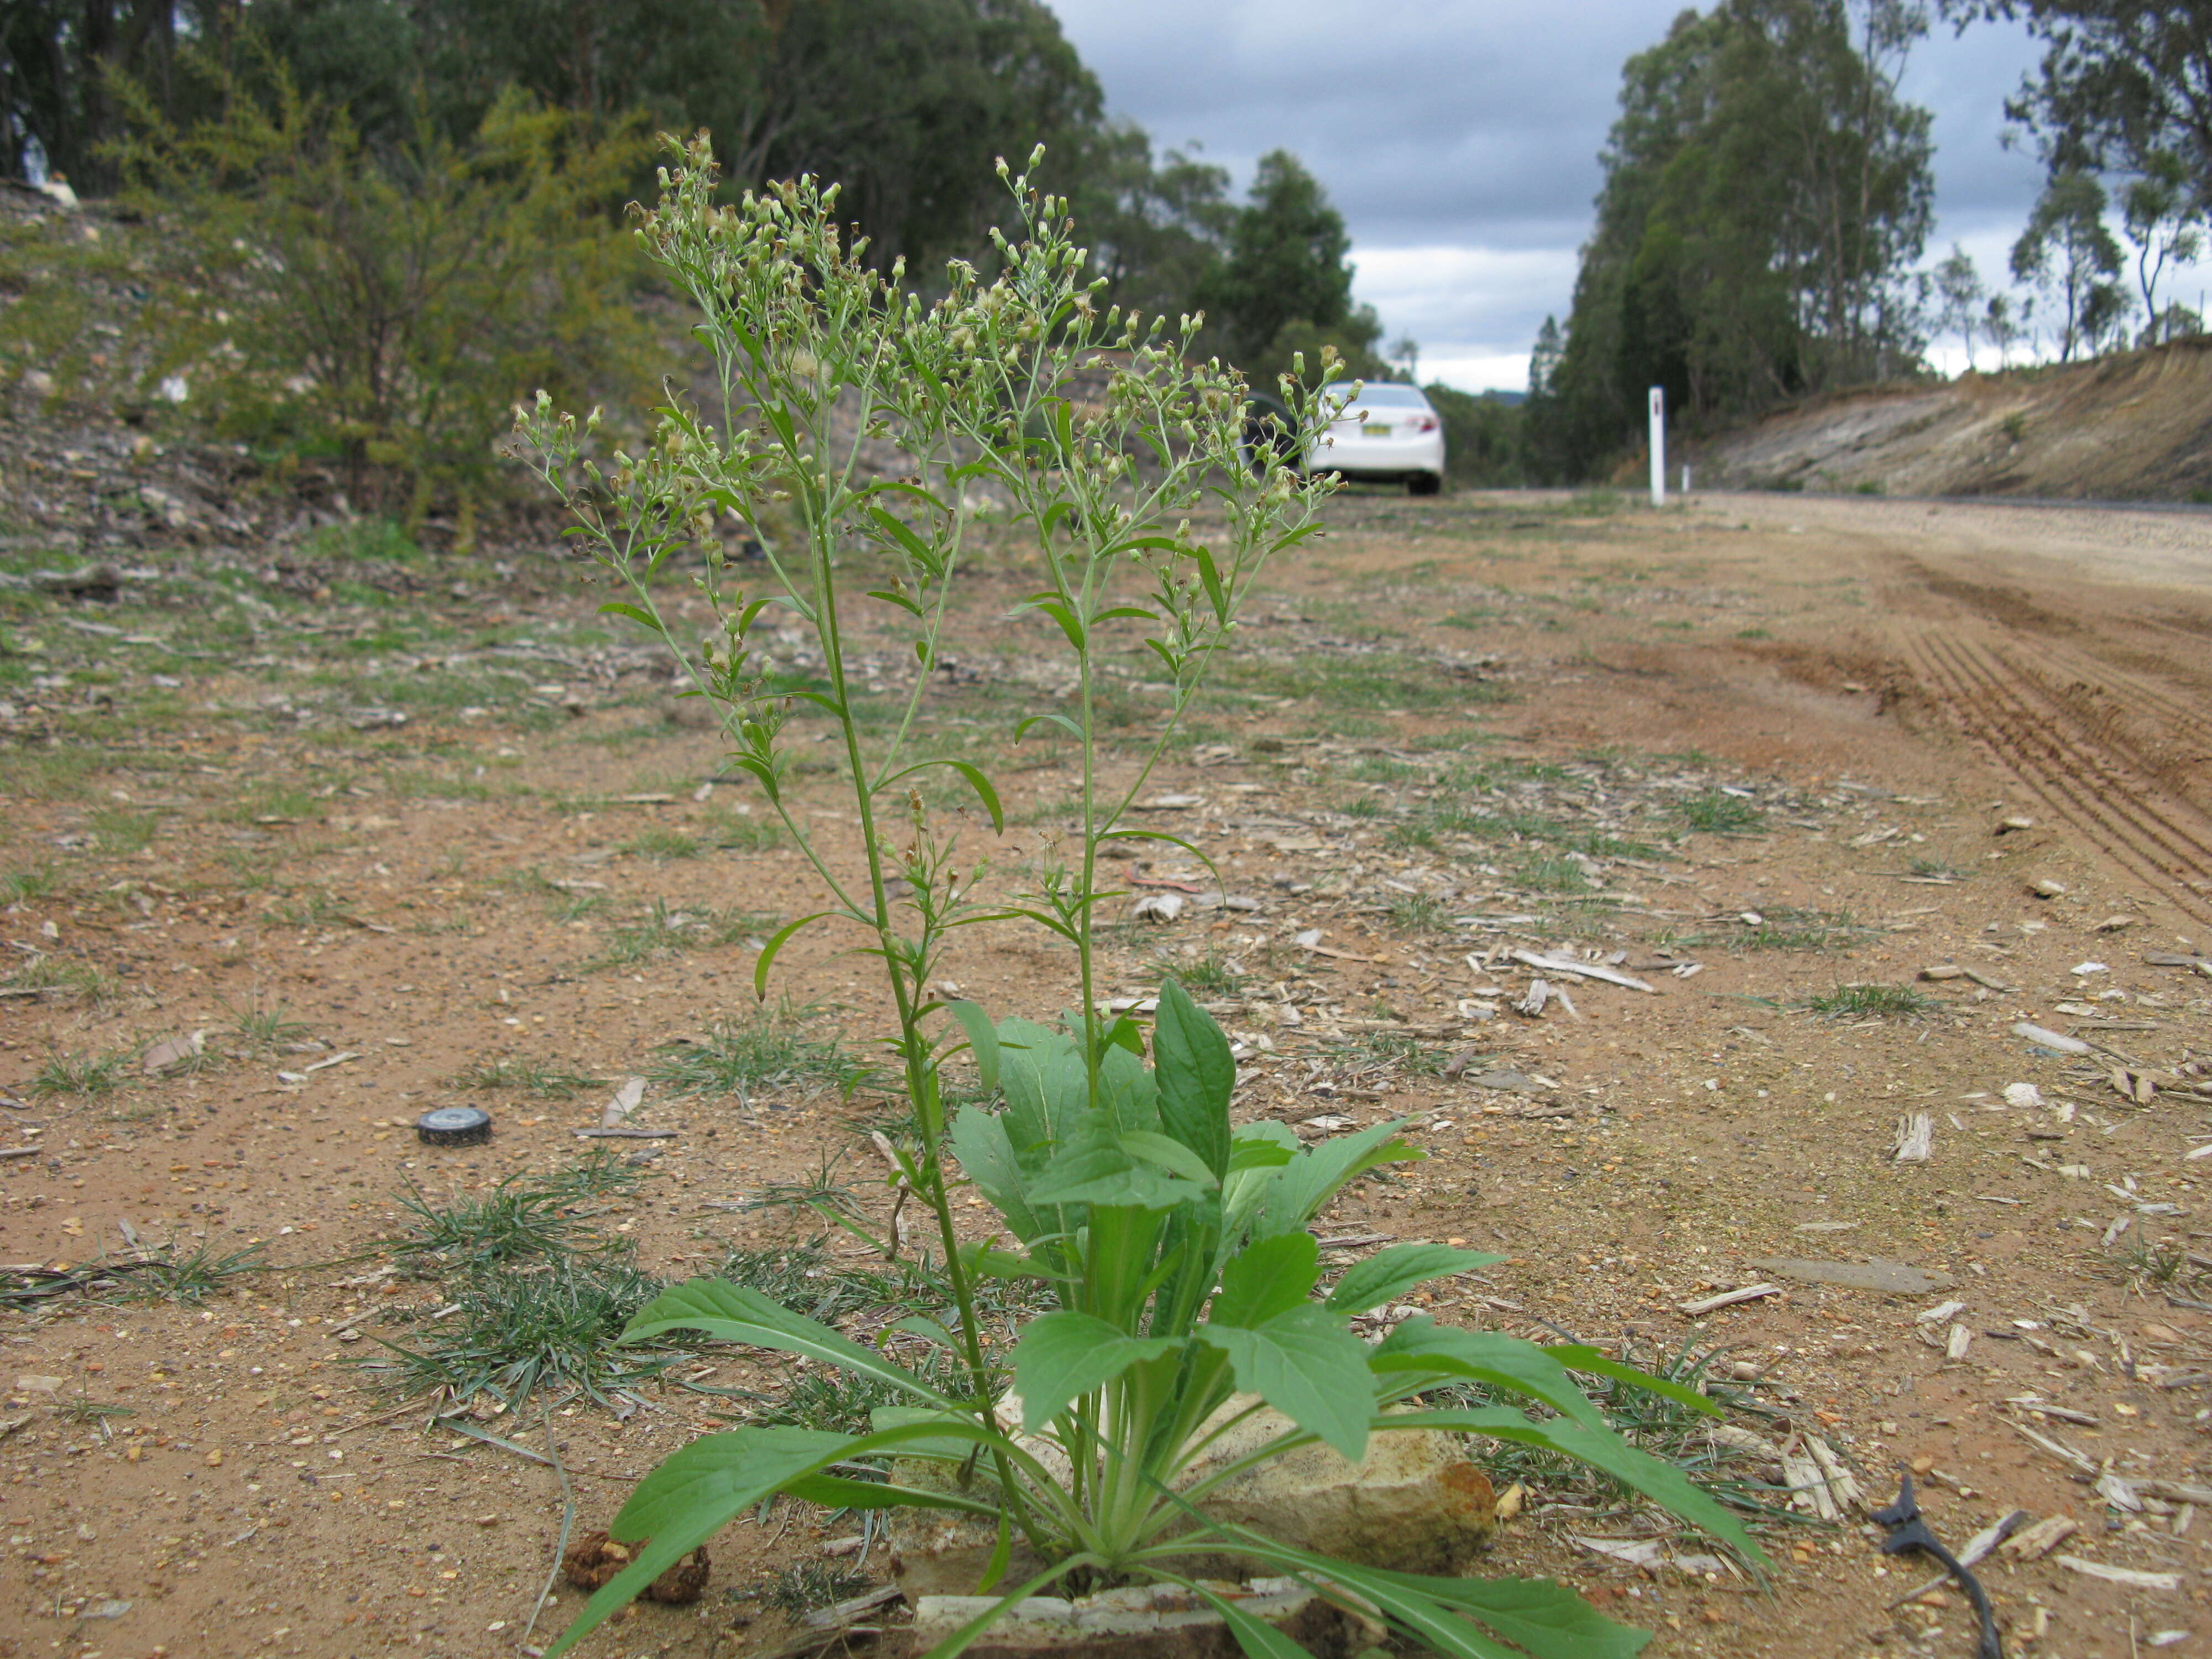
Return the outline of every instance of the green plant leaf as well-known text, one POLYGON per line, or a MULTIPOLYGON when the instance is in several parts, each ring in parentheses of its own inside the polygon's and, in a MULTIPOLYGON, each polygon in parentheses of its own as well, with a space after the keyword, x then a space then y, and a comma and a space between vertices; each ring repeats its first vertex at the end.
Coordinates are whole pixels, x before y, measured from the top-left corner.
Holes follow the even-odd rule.
POLYGON ((1073 1134, 1063 1139, 1045 1170, 1029 1186, 1029 1197, 1034 1204, 1118 1206, 1149 1210, 1168 1209, 1204 1196, 1206 1188, 1139 1161, 1121 1143, 1116 1127, 1105 1114, 1079 1121, 1073 1134))
POLYGON ((624 601, 608 601, 597 607, 601 613, 620 615, 640 624, 657 635, 664 632, 660 623, 649 612, 638 605, 624 601))
POLYGON ((1194 1335, 1227 1355, 1239 1388, 1254 1394, 1356 1463, 1364 1456, 1375 1401, 1374 1381, 1367 1367, 1367 1346, 1348 1333, 1342 1318, 1317 1305, 1303 1303, 1251 1328, 1210 1322, 1198 1327, 1194 1335))
POLYGON ((1537 1422, 1507 1407, 1396 1413, 1375 1419, 1375 1427, 1395 1430, 1427 1428, 1478 1434, 1550 1449, 1590 1465, 1737 1551, 1747 1560, 1764 1566, 1767 1558, 1734 1515, 1674 1465, 1631 1446, 1609 1425, 1595 1427, 1557 1418, 1537 1422))
POLYGON ((1709 1417, 1720 1418, 1726 1416, 1720 1406, 1692 1388, 1621 1363, 1586 1345, 1574 1344, 1544 1345, 1544 1350, 1569 1370, 1602 1376, 1645 1391, 1662 1395, 1709 1417))
POLYGON ((805 927, 833 913, 824 911, 803 916, 779 929, 766 943, 755 963, 754 976, 757 995, 764 1001, 769 975, 775 956, 790 939, 805 927))
POLYGON ((1272 1625, 1248 1612, 1236 1601, 1224 1598, 1200 1582, 1177 1578, 1172 1580, 1193 1592, 1220 1614, 1248 1659, 1310 1659, 1307 1651, 1272 1625))
POLYGON ((1080 743, 1084 735, 1081 727, 1068 717, 1056 713, 1041 713, 1024 717, 1016 726, 1014 738, 1016 742, 1021 741, 1031 727, 1040 723, 1055 726, 1080 743))
POLYGON ((969 1105, 955 1115, 950 1137, 954 1154, 968 1178, 998 1212, 1018 1238, 1028 1243, 1046 1229, 1029 1201, 1020 1159, 1010 1141, 1006 1118, 969 1105))
POLYGON ((1041 1315, 1025 1326, 1012 1353, 1016 1392, 1021 1399, 1024 1431, 1039 1434, 1076 1399, 1100 1388, 1133 1365, 1160 1358, 1185 1346, 1176 1338, 1133 1338, 1105 1321, 1079 1310, 1058 1310, 1041 1315))
POLYGON ((556 1659, 645 1589, 659 1574, 704 1542, 727 1521, 827 1461, 835 1461, 853 1437, 799 1429, 730 1431, 703 1436, 676 1451, 638 1485, 609 1531, 628 1540, 647 1536, 651 1540, 623 1570, 590 1598, 584 1608, 547 1650, 547 1659, 556 1659))
POLYGON ((1303 1151, 1273 1176, 1259 1199, 1252 1220, 1253 1235, 1259 1237, 1303 1230, 1338 1188, 1365 1170, 1389 1162, 1418 1160, 1425 1155, 1418 1149, 1392 1138, 1403 1123, 1402 1120, 1376 1125, 1352 1134, 1337 1136, 1303 1151))
POLYGON ((951 1408, 956 1402, 872 1348, 862 1346, 828 1326, 784 1308, 761 1292, 720 1279, 702 1278, 670 1288, 638 1312, 625 1328, 621 1340, 634 1343, 677 1328, 697 1329, 719 1339, 809 1357, 889 1385, 938 1407, 951 1408))
POLYGON ((1219 1528, 1237 1553, 1267 1562, 1305 1580, 1339 1587, 1375 1606, 1390 1623, 1437 1654, 1470 1659, 1632 1659, 1650 1641, 1650 1633, 1607 1620, 1571 1589, 1549 1580, 1434 1577, 1358 1565, 1283 1544, 1241 1527, 1219 1528), (1491 1638, 1514 1644, 1509 1651, 1491 1638))
POLYGON ((1138 1158, 1154 1164, 1208 1189, 1218 1187, 1218 1180, 1198 1153, 1185 1145, 1164 1134, 1142 1130, 1124 1130, 1120 1139, 1123 1147, 1138 1158))
POLYGON ((996 1027, 979 1004, 963 1000, 948 1000, 945 1006, 966 1032, 978 1069, 980 1083, 987 1093, 995 1093, 999 1087, 999 1042, 996 1027))
POLYGON ((1606 1419, 1559 1362, 1538 1346, 1500 1333, 1443 1326, 1425 1315, 1402 1321, 1370 1353, 1370 1364, 1378 1375, 1431 1374, 1478 1382, 1538 1401, 1585 1426, 1606 1428, 1606 1419))
POLYGON ((1154 1073, 1163 1130, 1198 1155, 1218 1180, 1228 1173, 1230 1146, 1229 1107, 1236 1080, 1236 1067, 1228 1041, 1218 1026, 1173 978, 1161 983, 1154 1032, 1154 1073))
POLYGON ((1318 1278, 1318 1243, 1310 1234, 1301 1232, 1280 1235, 1249 1246, 1223 1266, 1220 1291, 1214 1299, 1208 1316, 1216 1323, 1249 1328, 1261 1325, 1285 1310, 1304 1305, 1318 1278))
POLYGON ((1494 1264, 1507 1259, 1496 1255, 1469 1252, 1433 1243, 1416 1243, 1391 1245, 1346 1270, 1328 1297, 1328 1306, 1348 1315, 1364 1312, 1398 1298, 1428 1280, 1494 1264))

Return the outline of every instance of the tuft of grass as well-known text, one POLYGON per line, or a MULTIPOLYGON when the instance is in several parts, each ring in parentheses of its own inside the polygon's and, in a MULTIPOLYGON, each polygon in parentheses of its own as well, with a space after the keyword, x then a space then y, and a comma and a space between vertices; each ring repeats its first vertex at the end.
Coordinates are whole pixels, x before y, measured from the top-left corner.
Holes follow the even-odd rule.
POLYGON ((109 1419, 135 1415, 135 1408, 122 1405, 93 1401, 79 1395, 63 1402, 56 1407, 57 1414, 64 1421, 79 1427, 100 1427, 109 1419))
POLYGON ((173 1240, 169 1245, 143 1254, 130 1271, 121 1275, 111 1299, 122 1302, 162 1303, 196 1306, 229 1287, 232 1280, 248 1274, 272 1271, 272 1264, 264 1260, 264 1244, 251 1243, 225 1250, 211 1241, 199 1243, 187 1255, 179 1255, 173 1240))
POLYGON ((1451 925, 1449 907, 1431 896, 1417 894, 1395 896, 1388 902, 1387 917, 1391 925, 1403 931, 1425 933, 1448 931, 1451 925))
POLYGON ((265 1051, 305 1039, 310 1029, 306 1023, 287 1018, 287 1006, 280 1002, 274 1009, 263 1006, 258 994, 251 1004, 242 1007, 219 998, 218 1006, 228 1018, 228 1030, 252 1051, 265 1051))
POLYGON ((1538 853, 1522 860, 1517 867, 1517 882, 1520 886, 1534 891, 1572 894, 1589 892, 1594 890, 1581 864, 1563 854, 1538 853))
POLYGON ((289 925, 303 929, 323 927, 350 918, 353 908, 352 902, 325 888, 313 888, 295 893, 280 901, 273 909, 277 918, 289 925))
POLYGON ((1173 978, 1186 990, 1200 995, 1215 996, 1235 993, 1242 982, 1241 970, 1210 946, 1203 956, 1181 957, 1162 954, 1154 957, 1146 966, 1144 975, 1156 981, 1173 978))
POLYGON ((757 818, 724 809, 709 809, 702 817, 708 840, 718 848, 749 853, 772 851, 781 843, 781 827, 775 821, 757 818))
POLYGON ((870 1074, 870 1069, 848 1054, 836 1034, 816 1037, 806 1033, 812 1011, 793 1010, 787 1005, 744 1018, 717 1023, 702 1037, 665 1044, 646 1076, 690 1094, 739 1093, 747 1097, 772 1089, 795 1088, 807 1094, 831 1087, 848 1096, 870 1074))
POLYGON ((1844 949, 1872 936, 1875 931, 1854 922, 1848 913, 1830 913, 1786 907, 1778 907, 1762 912, 1762 921, 1728 938, 1725 941, 1730 950, 1777 950, 1814 952, 1844 949))
POLYGON ((580 1396, 606 1407, 614 1393, 652 1380, 684 1356, 617 1343, 628 1322, 665 1288, 663 1281, 623 1258, 557 1255, 527 1266, 476 1272, 453 1299, 458 1311, 424 1329, 414 1346, 379 1338, 386 1354, 363 1363, 395 1390, 410 1395, 437 1390, 450 1402, 465 1402, 485 1394, 519 1411, 534 1395, 549 1395, 553 1406, 580 1396))
POLYGON ((33 956, 3 981, 11 989, 67 994, 94 1006, 105 1006, 120 996, 121 983, 115 975, 94 963, 53 956, 33 956))
POLYGON ((761 1601, 767 1606, 795 1620, 873 1589, 875 1581, 865 1574, 836 1562, 805 1560, 779 1571, 757 1592, 761 1601))
MULTIPOLYGON (((795 1426, 830 1433, 857 1435, 870 1432, 873 1410, 908 1403, 911 1398, 881 1381, 827 1367, 811 1367, 799 1375, 780 1399, 750 1412, 748 1422, 765 1426, 795 1426)), ((964 1370, 943 1349, 931 1348, 907 1363, 915 1373, 954 1397, 965 1397, 969 1387, 964 1370)))
POLYGON ((60 890, 61 875, 52 863, 42 863, 0 871, 0 905, 18 903, 49 896, 60 890))
POLYGON ((1763 813, 1753 801, 1715 788, 1681 800, 1676 808, 1680 817, 1693 830, 1714 833, 1745 832, 1757 829, 1765 821, 1763 813))
POLYGON ((1346 1042, 1329 1045, 1324 1051, 1332 1064, 1355 1071, 1384 1070, 1413 1076, 1440 1077, 1446 1063, 1443 1053, 1407 1033, 1383 1030, 1367 1032, 1346 1042))
POLYGON ((101 1054, 56 1052, 33 1077, 29 1087, 33 1096, 95 1096, 112 1092, 123 1084, 131 1058, 125 1052, 101 1054))
POLYGON ((605 1086, 608 1080, 563 1070, 537 1060, 500 1057, 477 1060, 452 1078, 454 1086, 474 1090, 516 1090, 548 1099, 569 1099, 605 1086))
POLYGON ((1908 874, 1937 881, 1954 882, 1968 878, 1974 872, 1960 868, 1942 860, 1923 857, 1914 857, 1909 861, 1908 874))
POLYGON ((88 815, 88 823, 103 850, 116 854, 131 854, 149 848, 160 823, 159 814, 149 811, 137 811, 118 805, 94 808, 88 815))
POLYGON ((603 954, 586 965, 592 968, 627 969, 658 957, 690 950, 741 943, 747 939, 774 931, 781 919, 771 914, 736 909, 720 910, 710 906, 672 909, 664 900, 655 898, 648 910, 635 921, 611 931, 603 954))
POLYGON ((1877 984, 1848 984, 1808 996, 1803 1006, 1812 1012, 1831 1018, 1909 1018, 1919 1016, 1939 1006, 1936 1000, 1910 987, 1877 984))
POLYGON ((484 1196, 457 1195, 442 1206, 434 1203, 410 1179, 397 1201, 413 1218, 407 1236, 398 1246, 400 1254, 434 1258, 446 1266, 489 1267, 538 1257, 567 1257, 605 1247, 590 1239, 584 1220, 570 1212, 580 1193, 526 1176, 511 1175, 484 1196))
POLYGON ((228 823, 252 824, 264 819, 300 820, 319 817, 322 805, 313 793, 300 785, 270 782, 253 787, 239 796, 222 815, 228 823))
POLYGON ((705 849, 701 841, 671 826, 653 823, 621 844, 618 851, 658 861, 697 857, 705 849))

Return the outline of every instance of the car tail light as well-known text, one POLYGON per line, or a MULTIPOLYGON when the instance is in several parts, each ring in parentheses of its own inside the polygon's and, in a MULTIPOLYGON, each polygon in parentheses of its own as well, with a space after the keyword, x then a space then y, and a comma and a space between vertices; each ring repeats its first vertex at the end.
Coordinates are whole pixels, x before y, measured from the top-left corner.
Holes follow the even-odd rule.
POLYGON ((1425 433, 1437 429, 1438 422, 1435 416, 1424 414, 1415 416, 1413 422, 1413 429, 1419 433, 1425 433))

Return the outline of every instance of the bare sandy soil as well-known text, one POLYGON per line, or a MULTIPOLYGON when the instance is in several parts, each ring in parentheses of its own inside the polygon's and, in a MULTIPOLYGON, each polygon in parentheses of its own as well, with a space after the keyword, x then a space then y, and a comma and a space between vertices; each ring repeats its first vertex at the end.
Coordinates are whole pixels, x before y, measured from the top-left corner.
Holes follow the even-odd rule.
POLYGON ((2212 376, 2212 337, 2201 335, 2087 362, 1858 389, 1808 402, 1696 447, 1700 479, 1733 488, 1885 492, 1899 495, 2003 495, 2114 501, 2207 501, 2212 495, 2212 430, 2206 420, 2205 389, 2212 376))
MULTIPOLYGON (((1403 1116, 1430 1159, 1346 1194, 1330 1237, 1462 1239, 1512 1260, 1436 1296, 1439 1317, 1598 1342, 1725 1388, 1764 1450, 1729 1455, 1682 1432, 1669 1453, 1772 1489, 1818 1436, 1880 1504, 1912 1467, 1932 1525, 1952 1545, 2015 1509, 2079 1526, 2047 1553, 1984 1568, 2012 1650, 2073 1659, 2212 1645, 2212 1553, 2189 1489, 2211 1484, 2212 1303, 2192 1151, 2211 1143, 2212 842, 2212 532, 2197 520, 1712 495, 1659 515, 1560 497, 1351 495, 1319 548, 1276 571, 1244 652, 1157 783, 1157 821, 1207 850, 1234 904, 1178 857, 1131 861, 1133 879, 1192 901, 1176 922, 1114 926, 1112 991, 1140 997, 1171 970, 1198 987, 1245 1048, 1239 1109, 1316 1133, 1403 1116), (1534 973, 1514 951, 1629 973, 1645 991, 1545 969, 1573 1004, 1516 1012, 1534 973), (1808 1279, 1806 1262, 1914 1268, 1910 1294, 1808 1279), (1925 1162, 1893 1158, 1915 1116, 1933 1133, 1925 1162), (1698 1316, 1684 1305, 1761 1285, 1761 1295, 1698 1316), (2073 1054, 2014 1031, 2024 1022, 2089 1046, 2073 1054)), ((880 1261, 775 1197, 837 1189, 878 1229, 890 1205, 862 1132, 900 1115, 872 1081, 835 1086, 886 1028, 865 963, 805 937, 776 964, 793 1019, 757 1013, 750 963, 774 921, 813 908, 802 860, 665 703, 665 676, 553 569, 419 574, 150 553, 113 603, 0 592, 0 935, 15 971, 0 984, 0 1257, 5 1257, 0 1655, 507 1655, 522 1644, 563 1522, 603 1527, 634 1477, 694 1432, 787 1407, 809 1380, 760 1356, 706 1349, 589 1398, 427 1392, 400 1363, 479 1318, 455 1262, 407 1249, 431 1211, 576 1170, 616 1079, 650 1079, 617 1170, 559 1189, 558 1222, 664 1279, 738 1263, 823 1286, 824 1316, 869 1334, 896 1316, 880 1261), (491 1109, 488 1146, 426 1147, 409 1126, 433 1104, 491 1109), (142 1265, 259 1251, 166 1297, 142 1265), (205 1053, 149 1075, 151 1045, 199 1032, 205 1053)), ((1641 1539, 1650 1528, 1588 1483, 1495 1456, 1529 1492, 1489 1565, 1560 1575, 1671 1656, 1971 1652, 1965 1601, 1876 1551, 1863 1513, 1769 1522, 1773 1581, 1620 1562, 1577 1539, 1641 1539)), ((1003 615, 1029 585, 1009 544, 973 590, 961 672, 929 696, 934 732, 996 766, 1012 822, 988 854, 1006 884, 1066 816, 1067 757, 1010 736, 1055 696, 1046 638, 1003 615)), ((641 1608, 586 1651, 736 1656, 782 1650, 808 1584, 884 1576, 884 1547, 824 1555, 858 1526, 790 1503, 725 1530, 700 1603, 641 1608)), ((1072 997, 1068 958, 1005 930, 966 945, 947 975, 995 1012, 1048 1018, 1072 997)), ((1136 654, 1113 714, 1124 763, 1158 709, 1136 654)), ((842 855, 836 797, 814 783, 805 810, 842 855)), ((580 1601, 564 1589, 526 1640, 540 1645, 580 1601)))

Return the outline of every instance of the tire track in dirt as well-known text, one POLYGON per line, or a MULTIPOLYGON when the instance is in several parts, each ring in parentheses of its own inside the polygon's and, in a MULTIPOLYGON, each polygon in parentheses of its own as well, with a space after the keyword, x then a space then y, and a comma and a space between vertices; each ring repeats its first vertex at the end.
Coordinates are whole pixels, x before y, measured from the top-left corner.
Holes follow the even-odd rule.
POLYGON ((2000 645, 1976 641, 1954 628, 1923 623, 1904 634, 1905 652, 1924 685, 1952 713, 1964 731, 2033 792, 2054 816, 2200 924, 2212 925, 2212 820, 2165 787, 2155 774, 2165 768, 2130 751, 2140 746, 2135 726, 2164 727, 2192 748, 2212 733, 2203 716, 2127 676, 2009 639, 2000 645))

